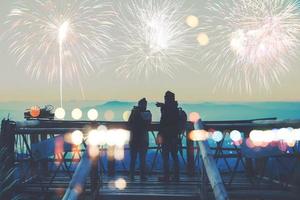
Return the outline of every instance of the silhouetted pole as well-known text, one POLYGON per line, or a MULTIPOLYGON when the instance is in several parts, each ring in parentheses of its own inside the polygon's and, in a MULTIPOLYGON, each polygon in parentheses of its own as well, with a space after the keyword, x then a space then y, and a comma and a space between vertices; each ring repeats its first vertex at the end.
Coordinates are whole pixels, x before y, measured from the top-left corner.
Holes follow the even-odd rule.
POLYGON ((115 146, 108 146, 107 151, 107 156, 108 162, 107 160, 108 170, 108 176, 114 176, 115 174, 115 161, 114 156, 115 146))
MULTIPOLYGON (((209 181, 213 190, 214 195, 216 200, 229 200, 229 198, 226 190, 223 183, 220 173, 213 156, 214 155, 209 146, 207 141, 199 141, 200 150, 202 158, 205 168, 209 181)), ((203 125, 201 120, 198 120, 194 125, 195 130, 203 130, 203 125)))
POLYGON ((6 165, 10 167, 10 168, 14 166, 14 161, 15 155, 14 151, 15 139, 14 130, 15 132, 15 123, 11 122, 8 118, 8 120, 3 119, 1 124, 0 143, 0 148, 6 148, 7 150, 7 157, 9 158, 6 164, 6 165))
POLYGON ((195 170, 194 153, 194 143, 190 138, 190 136, 189 136, 191 132, 194 128, 192 124, 191 123, 187 123, 186 132, 186 138, 187 152, 186 150, 187 156, 187 171, 188 175, 194 175, 195 170))

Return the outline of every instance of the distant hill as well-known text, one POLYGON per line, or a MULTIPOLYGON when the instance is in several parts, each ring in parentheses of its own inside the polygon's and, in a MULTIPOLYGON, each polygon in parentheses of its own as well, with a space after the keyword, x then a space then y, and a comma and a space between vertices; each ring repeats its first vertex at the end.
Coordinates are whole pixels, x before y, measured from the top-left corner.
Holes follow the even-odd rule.
MULTIPOLYGON (((277 117, 280 119, 300 119, 300 102, 257 102, 253 103, 249 102, 237 103, 207 102, 201 103, 183 103, 179 105, 188 113, 193 112, 198 112, 204 120, 228 120, 251 119, 256 118, 277 117)), ((123 113, 132 109, 136 102, 118 101, 99 102, 95 101, 73 101, 69 102, 65 102, 64 106, 67 112, 66 119, 71 119, 71 111, 75 108, 81 108, 84 114, 84 119, 87 119, 86 115, 89 109, 94 108, 98 110, 99 114, 99 120, 105 120, 104 115, 107 111, 111 111, 115 114, 113 120, 118 121, 123 120, 123 113)), ((24 110, 33 104, 29 102, 10 102, 6 103, 0 103, 0 118, 6 117, 10 113, 13 120, 22 120, 24 110)), ((155 106, 155 102, 148 103, 148 109, 153 113, 153 120, 157 121, 160 117, 160 109, 155 106)), ((43 106, 44 104, 40 103, 39 105, 43 106)))

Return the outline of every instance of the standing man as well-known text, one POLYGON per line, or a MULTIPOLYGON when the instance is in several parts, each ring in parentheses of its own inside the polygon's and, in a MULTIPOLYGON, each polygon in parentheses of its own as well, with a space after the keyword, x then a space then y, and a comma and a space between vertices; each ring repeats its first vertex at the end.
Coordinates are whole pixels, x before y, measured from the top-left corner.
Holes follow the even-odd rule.
POLYGON ((177 101, 175 101, 175 94, 167 90, 164 97, 165 103, 156 103, 157 107, 160 107, 161 111, 160 127, 158 137, 161 142, 162 146, 163 162, 163 166, 164 176, 159 178, 160 181, 166 181, 166 182, 170 180, 169 169, 169 155, 170 153, 174 162, 174 180, 179 182, 179 162, 177 153, 178 153, 179 140, 180 130, 179 120, 180 120, 178 105, 177 101))
POLYGON ((132 109, 131 114, 128 120, 131 132, 130 143, 129 142, 130 148, 130 153, 131 157, 130 164, 130 179, 134 181, 135 169, 135 165, 137 157, 137 154, 139 154, 140 168, 140 176, 142 181, 145 181, 147 179, 146 174, 146 155, 149 143, 148 131, 148 127, 152 121, 152 117, 151 112, 147 110, 147 100, 144 98, 138 102, 138 106, 136 106, 132 109))

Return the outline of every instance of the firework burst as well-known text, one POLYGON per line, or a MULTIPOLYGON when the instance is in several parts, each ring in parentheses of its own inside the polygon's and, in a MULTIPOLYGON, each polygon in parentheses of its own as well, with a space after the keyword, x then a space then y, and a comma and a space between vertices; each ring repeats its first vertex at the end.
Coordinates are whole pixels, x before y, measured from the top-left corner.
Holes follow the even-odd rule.
POLYGON ((203 24, 203 30, 209 35, 211 43, 203 54, 210 71, 217 75, 219 81, 218 86, 225 86, 233 89, 238 87, 241 91, 246 89, 250 93, 255 84, 259 84, 259 87, 269 89, 271 84, 280 82, 280 77, 289 70, 291 61, 297 58, 297 54, 299 49, 300 25, 300 17, 299 4, 294 0, 244 0, 240 1, 230 0, 224 1, 210 1, 207 7, 210 15, 205 17, 205 24, 203 24))
POLYGON ((8 16, 7 23, 10 27, 6 34, 10 44, 9 49, 11 53, 17 56, 17 62, 19 65, 26 66, 26 71, 38 79, 41 75, 45 75, 50 82, 59 77, 60 81, 61 104, 62 102, 62 77, 71 82, 76 78, 80 84, 80 76, 95 70, 96 60, 107 53, 108 49, 108 42, 112 40, 108 33, 112 25, 111 20, 113 13, 110 5, 97 0, 49 0, 45 1, 39 0, 34 0, 29 3, 25 0, 19 0, 8 16))
POLYGON ((191 28, 186 25, 185 22, 187 11, 183 6, 184 1, 170 0, 154 0, 150 1, 146 0, 131 0, 126 6, 122 5, 118 5, 119 15, 119 26, 121 35, 119 36, 120 45, 125 53, 121 56, 123 61, 120 67, 117 68, 117 72, 127 77, 141 75, 145 75, 146 77, 153 72, 162 72, 167 74, 172 77, 174 74, 174 69, 180 66, 187 66, 186 61, 192 58, 194 51, 194 44, 192 39, 191 28))

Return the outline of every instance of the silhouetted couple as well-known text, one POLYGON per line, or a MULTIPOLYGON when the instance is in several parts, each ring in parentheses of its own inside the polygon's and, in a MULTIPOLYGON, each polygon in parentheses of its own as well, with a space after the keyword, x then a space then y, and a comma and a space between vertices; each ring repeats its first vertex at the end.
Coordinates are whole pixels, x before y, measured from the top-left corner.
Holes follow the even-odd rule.
MULTIPOLYGON (((184 132, 186 121, 186 115, 184 111, 180 108, 178 108, 178 104, 175 98, 175 94, 167 90, 164 97, 164 103, 156 103, 156 107, 160 107, 161 111, 161 115, 159 131, 157 138, 157 143, 161 145, 162 149, 163 163, 163 168, 164 176, 159 178, 160 181, 166 181, 166 182, 170 180, 169 165, 169 155, 171 154, 173 160, 174 166, 174 176, 172 180, 177 181, 179 180, 179 168, 178 151, 181 143, 180 134, 184 132)), ((149 126, 151 122, 151 112, 147 110, 147 102, 145 97, 138 102, 138 106, 135 106, 132 111, 129 119, 129 123, 131 130, 130 150, 131 154, 130 169, 130 178, 134 179, 135 168, 135 164, 137 156, 139 153, 140 160, 141 180, 146 180, 146 156, 149 143, 148 130, 149 126)))

